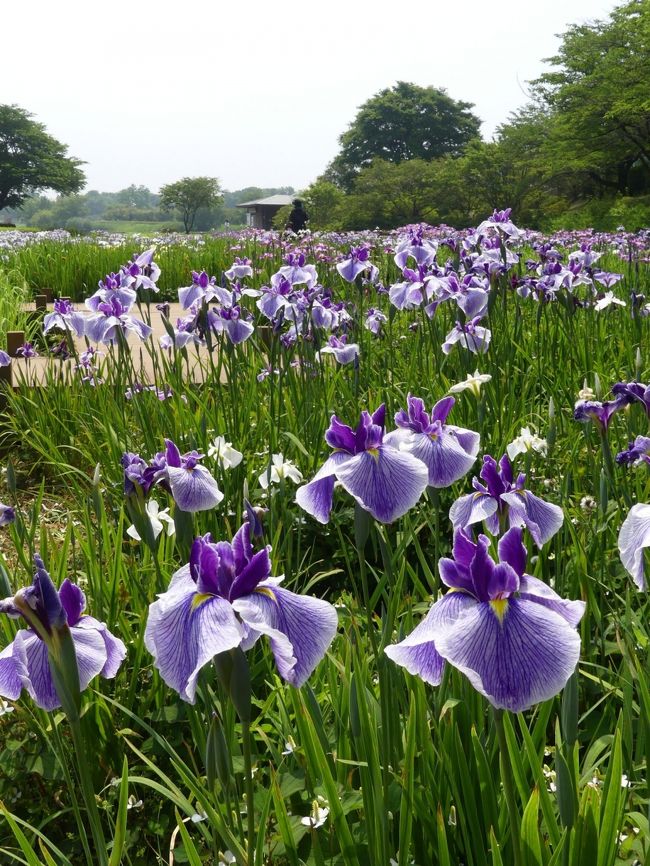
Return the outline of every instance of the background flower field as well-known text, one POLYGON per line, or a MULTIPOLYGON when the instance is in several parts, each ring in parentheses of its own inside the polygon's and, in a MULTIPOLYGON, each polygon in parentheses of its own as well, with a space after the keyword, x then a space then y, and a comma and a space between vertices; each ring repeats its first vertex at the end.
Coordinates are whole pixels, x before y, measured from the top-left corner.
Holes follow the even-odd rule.
MULTIPOLYGON (((648 432, 648 417, 639 403, 620 404, 607 425, 597 419, 615 383, 650 381, 649 233, 521 232, 502 215, 475 232, 420 225, 393 232, 286 235, 262 231, 149 238, 99 234, 74 238, 64 232, 0 234, 0 336, 22 329, 42 357, 67 338, 67 360, 54 359, 44 387, 20 385, 27 361, 12 362, 15 389, 4 389, 0 431, 6 474, 1 498, 18 515, 2 532, 2 597, 32 582, 34 553, 39 553, 57 587, 67 578, 84 588, 88 610, 126 646, 126 658, 114 679, 94 679, 83 697, 80 727, 88 750, 80 756, 61 709, 46 713, 27 696, 0 703, 0 860, 9 863, 163 863, 320 864, 576 864, 650 863, 650 699, 648 601, 621 562, 617 537, 632 506, 650 501, 647 450, 627 465, 613 457, 648 432), (489 702, 449 663, 436 688, 394 664, 383 649, 409 635, 442 592, 437 563, 451 556, 453 531, 448 511, 480 473, 483 456, 507 454, 531 491, 564 510, 562 527, 542 546, 527 531, 528 571, 565 599, 585 601, 579 666, 560 695, 504 717, 501 741, 489 702), (337 636, 307 682, 298 689, 281 679, 268 646, 261 642, 248 652, 252 690, 252 806, 246 777, 245 730, 222 681, 205 668, 196 705, 183 701, 165 682, 144 645, 149 608, 188 558, 190 540, 200 534, 230 540, 247 518, 246 500, 260 519, 273 575, 284 575, 283 588, 329 600, 338 612, 337 636), (385 404, 387 431, 411 394, 430 408, 450 392, 456 397, 448 422, 481 435, 477 460, 468 474, 446 487, 428 487, 414 506, 388 524, 374 520, 337 486, 329 523, 315 519, 296 503, 296 489, 313 477, 330 453, 324 439, 332 415, 354 428, 361 414, 385 404), (158 292, 140 286, 130 314, 147 324, 183 286, 217 290, 219 326, 200 330, 211 301, 186 313, 198 323, 168 321, 169 350, 118 337, 84 368, 68 334, 50 330, 23 309, 27 299, 45 288, 82 306, 98 284, 149 248, 159 269, 158 292), (172 517, 149 542, 124 488, 124 453, 150 458, 164 450, 169 439, 184 456, 196 449, 224 498, 180 521, 170 490, 156 484, 151 527, 166 508, 172 517), (75 781, 80 758, 87 765, 109 854, 96 860, 81 786, 75 781), (290 286, 270 316, 257 304, 282 268, 290 286), (156 381, 139 382, 132 357, 149 354, 156 381), (505 743, 514 803, 509 803, 502 770, 505 743), (197 350, 202 376, 189 375, 190 349, 197 350), (58 365, 68 365, 71 383, 56 385, 58 365), (311 264, 318 276, 292 283, 311 264), (434 250, 423 265, 413 248, 434 250), (226 275, 237 263, 251 271, 226 275), (513 831, 513 804, 521 831, 513 831)), ((0 624, 4 648, 16 635, 16 623, 3 615, 0 624)))

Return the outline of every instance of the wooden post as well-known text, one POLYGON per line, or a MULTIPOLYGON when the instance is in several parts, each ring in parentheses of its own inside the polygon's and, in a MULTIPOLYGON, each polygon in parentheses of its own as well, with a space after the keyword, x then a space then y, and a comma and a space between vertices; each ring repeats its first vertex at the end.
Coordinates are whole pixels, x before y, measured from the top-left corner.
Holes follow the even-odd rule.
MULTIPOLYGON (((13 380, 12 376, 13 368, 13 364, 10 364, 6 366, 0 366, 0 382, 5 383, 10 389, 13 385, 13 380)), ((4 396, 0 394, 0 403, 4 400, 4 396)))
POLYGON ((36 311, 43 312, 47 310, 47 295, 43 294, 37 294, 35 297, 35 301, 36 311))
POLYGON ((51 288, 47 287, 43 287, 41 290, 41 294, 45 295, 46 298, 48 303, 53 301, 53 291, 51 288))
POLYGON ((25 331, 9 331, 7 334, 7 353, 12 357, 17 357, 17 351, 25 342, 25 331))

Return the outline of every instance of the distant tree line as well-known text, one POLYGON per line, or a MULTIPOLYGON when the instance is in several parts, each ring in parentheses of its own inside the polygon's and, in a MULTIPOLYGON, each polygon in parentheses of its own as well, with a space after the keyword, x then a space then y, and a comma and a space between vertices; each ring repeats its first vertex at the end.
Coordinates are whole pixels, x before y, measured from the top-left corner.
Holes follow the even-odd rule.
POLYGON ((341 150, 323 174, 305 192, 312 228, 352 229, 370 227, 391 227, 410 222, 444 222, 461 227, 473 224, 492 208, 511 206, 519 223, 540 228, 593 226, 611 230, 622 222, 629 230, 650 225, 650 3, 646 0, 633 0, 615 9, 606 20, 571 26, 563 36, 557 55, 546 61, 552 68, 531 84, 531 102, 499 127, 492 142, 478 138, 478 121, 468 104, 451 100, 443 91, 403 83, 378 93, 361 107, 354 121, 340 139, 341 150))
MULTIPOLYGON (((115 222, 148 223, 160 223, 160 229, 184 230, 182 213, 175 208, 166 210, 161 207, 161 195, 141 185, 132 185, 117 192, 100 192, 95 190, 73 195, 61 195, 55 198, 39 195, 27 198, 19 209, 7 209, 0 212, 0 223, 6 220, 41 229, 65 228, 81 231, 108 227, 115 222)), ((265 188, 249 187, 232 191, 225 190, 220 192, 220 201, 210 207, 198 207, 192 230, 205 231, 222 227, 227 223, 232 227, 240 227, 246 224, 245 210, 235 207, 239 203, 280 193, 291 194, 295 191, 291 186, 265 188)))

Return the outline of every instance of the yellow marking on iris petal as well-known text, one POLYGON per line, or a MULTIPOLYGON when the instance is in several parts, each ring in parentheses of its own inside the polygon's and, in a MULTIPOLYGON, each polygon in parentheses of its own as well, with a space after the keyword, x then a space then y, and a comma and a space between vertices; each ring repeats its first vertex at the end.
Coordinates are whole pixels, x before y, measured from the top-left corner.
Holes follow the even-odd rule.
POLYGON ((376 448, 370 448, 372 449, 367 449, 367 453, 369 453, 377 462, 379 458, 379 450, 376 448))
POLYGON ((503 598, 490 601, 491 606, 493 611, 498 619, 500 623, 502 623, 506 613, 508 606, 508 599, 503 598))
POLYGON ((192 602, 192 608, 195 609, 205 602, 213 597, 213 595, 208 593, 198 593, 193 596, 192 602))
POLYGON ((273 592, 269 587, 259 587, 255 589, 255 592, 266 596, 272 600, 273 602, 277 604, 277 598, 273 592))

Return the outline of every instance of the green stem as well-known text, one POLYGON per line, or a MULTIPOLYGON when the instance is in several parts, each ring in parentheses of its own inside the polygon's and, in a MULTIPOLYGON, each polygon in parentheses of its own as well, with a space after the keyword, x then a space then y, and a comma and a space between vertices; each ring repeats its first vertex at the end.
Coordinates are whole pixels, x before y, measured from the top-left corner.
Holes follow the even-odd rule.
POLYGON ((513 853, 513 866, 523 866, 521 851, 520 824, 520 818, 516 801, 512 767, 503 722, 503 709, 494 709, 494 717, 500 756, 500 762, 501 778, 503 785, 510 822, 511 832, 511 841, 513 853))
POLYGON ((242 721, 242 737, 245 777, 246 803, 247 827, 247 854, 248 862, 247 866, 255 866, 255 832, 254 809, 254 796, 252 766, 251 747, 251 740, 250 723, 246 721, 242 721))
POLYGON ((95 793, 86 758, 87 753, 79 719, 75 719, 68 716, 75 751, 76 761, 82 792, 88 815, 99 866, 107 866, 108 862, 107 847, 102 827, 96 800, 95 793))

